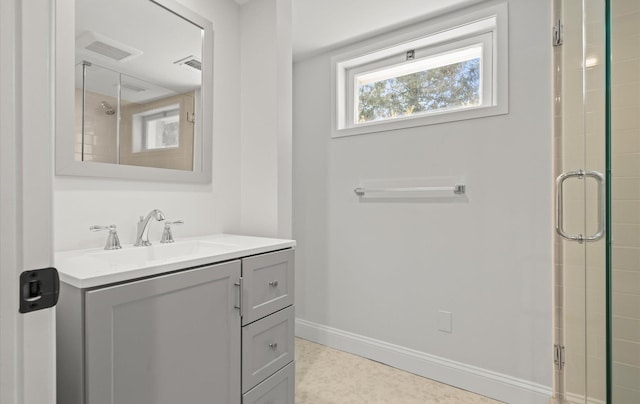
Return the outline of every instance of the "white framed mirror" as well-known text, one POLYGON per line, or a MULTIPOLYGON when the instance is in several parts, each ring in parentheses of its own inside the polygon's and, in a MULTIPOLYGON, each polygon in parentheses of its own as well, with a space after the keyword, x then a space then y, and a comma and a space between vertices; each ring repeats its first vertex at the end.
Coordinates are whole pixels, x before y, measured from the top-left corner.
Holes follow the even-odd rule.
POLYGON ((57 175, 62 175, 192 183, 207 183, 211 181, 213 90, 213 27, 210 21, 172 0, 65 0, 56 2, 55 90, 56 98, 56 139, 55 166, 57 175))

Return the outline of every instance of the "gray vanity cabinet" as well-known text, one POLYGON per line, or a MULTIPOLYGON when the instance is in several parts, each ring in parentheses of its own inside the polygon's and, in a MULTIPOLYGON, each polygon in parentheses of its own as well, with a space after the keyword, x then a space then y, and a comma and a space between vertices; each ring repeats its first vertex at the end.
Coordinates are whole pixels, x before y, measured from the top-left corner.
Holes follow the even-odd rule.
POLYGON ((57 310, 58 402, 66 404, 278 404, 294 404, 294 253, 292 248, 275 251, 237 257, 226 262, 176 270, 169 273, 84 288, 62 282, 57 310))
MULTIPOLYGON (((241 275, 241 260, 231 262, 203 267, 121 284, 84 291, 84 353, 81 343, 76 346, 66 346, 60 354, 78 349, 71 356, 58 358, 65 366, 84 366, 85 371, 78 374, 79 380, 68 380, 69 384, 58 387, 69 391, 60 392, 64 404, 166 404, 185 403, 240 404, 241 329, 238 308, 238 291, 236 285, 241 275)), ((81 331, 82 326, 71 324, 82 319, 70 319, 63 306, 61 327, 71 320, 69 332, 76 330, 81 331)), ((74 336, 62 344, 73 343, 74 336)))

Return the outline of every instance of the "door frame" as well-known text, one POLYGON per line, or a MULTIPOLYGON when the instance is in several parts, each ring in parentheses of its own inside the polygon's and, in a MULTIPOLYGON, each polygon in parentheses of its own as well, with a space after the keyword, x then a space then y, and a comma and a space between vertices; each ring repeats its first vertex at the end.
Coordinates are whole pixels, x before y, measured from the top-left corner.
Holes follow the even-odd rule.
POLYGON ((23 271, 53 266, 53 98, 53 14, 54 0, 1 0, 0 5, 0 404, 56 404, 56 370, 55 307, 24 314, 19 314, 19 276, 23 271))

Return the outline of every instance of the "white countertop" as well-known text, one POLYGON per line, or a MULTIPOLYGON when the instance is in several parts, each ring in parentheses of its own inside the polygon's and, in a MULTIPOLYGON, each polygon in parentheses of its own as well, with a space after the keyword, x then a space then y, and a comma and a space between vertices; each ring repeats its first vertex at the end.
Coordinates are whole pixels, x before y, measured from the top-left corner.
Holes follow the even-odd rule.
POLYGON ((282 249, 295 247, 296 242, 292 240, 221 234, 195 237, 181 239, 172 244, 162 244, 158 242, 149 247, 135 247, 126 244, 119 250, 106 251, 101 248, 60 252, 55 254, 55 264, 61 281, 79 288, 88 288, 150 276, 187 268, 209 264, 282 249))

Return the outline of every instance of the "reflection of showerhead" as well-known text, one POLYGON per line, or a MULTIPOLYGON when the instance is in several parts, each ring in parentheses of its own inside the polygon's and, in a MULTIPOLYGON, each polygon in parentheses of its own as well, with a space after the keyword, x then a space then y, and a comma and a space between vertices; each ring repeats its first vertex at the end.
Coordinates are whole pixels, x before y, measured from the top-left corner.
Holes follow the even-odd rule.
POLYGON ((115 110, 105 101, 102 101, 100 105, 101 105, 107 115, 113 115, 115 114, 115 110))

